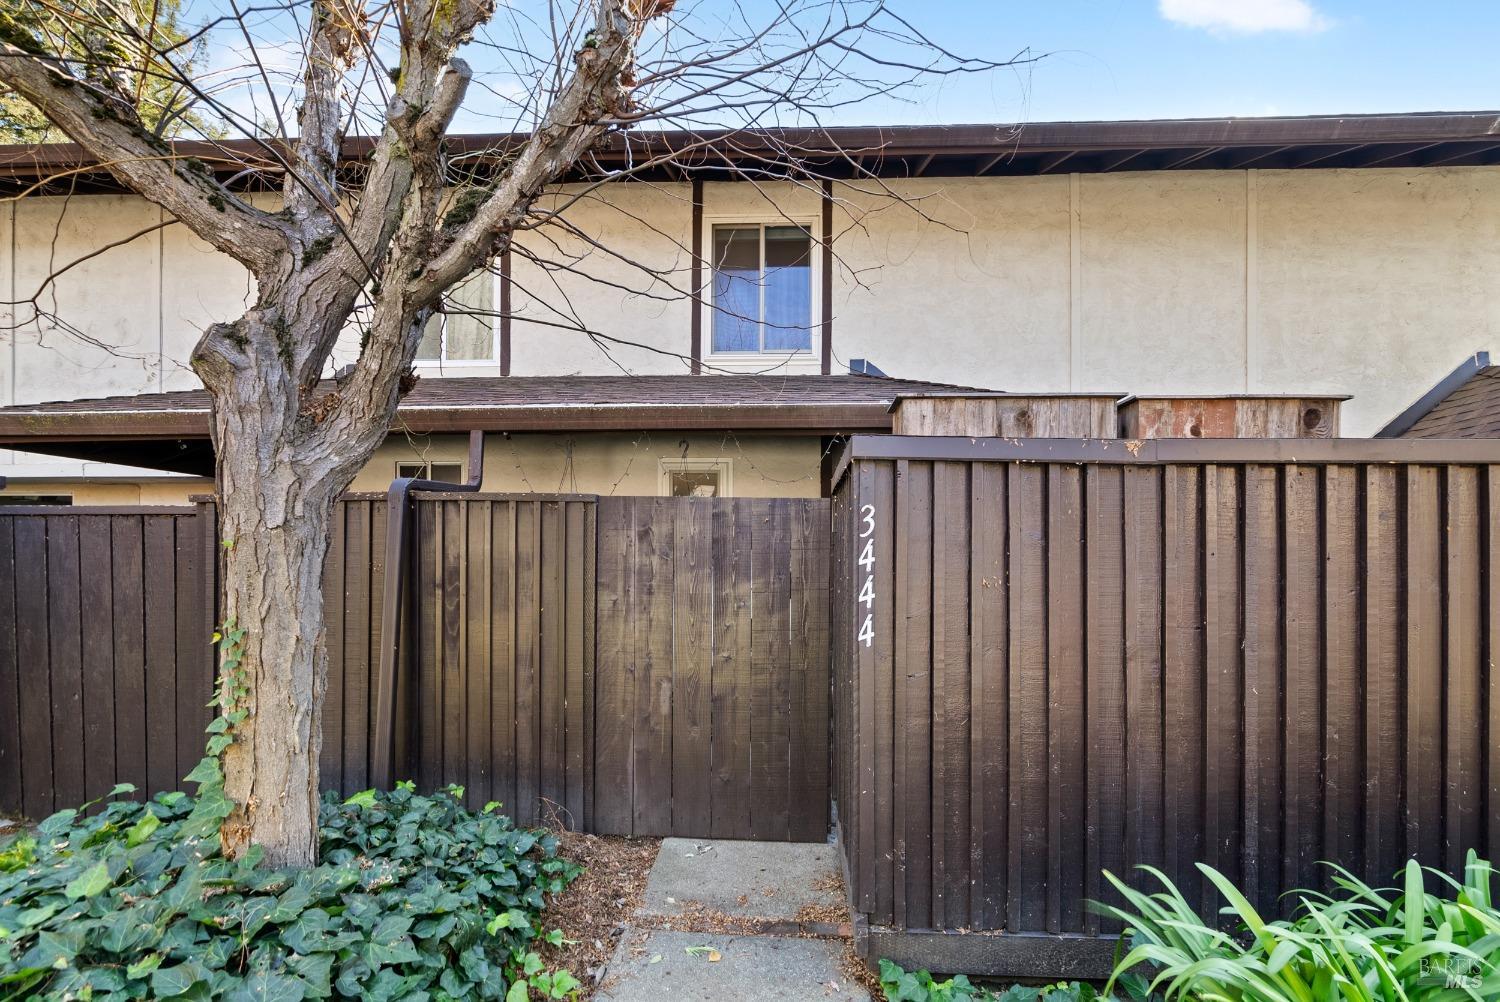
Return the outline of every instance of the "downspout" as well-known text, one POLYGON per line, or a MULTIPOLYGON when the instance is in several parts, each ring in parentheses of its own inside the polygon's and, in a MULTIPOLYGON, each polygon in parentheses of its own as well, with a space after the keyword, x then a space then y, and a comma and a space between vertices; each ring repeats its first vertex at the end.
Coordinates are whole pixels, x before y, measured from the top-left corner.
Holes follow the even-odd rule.
POLYGON ((414 478, 396 478, 388 488, 387 532, 382 602, 382 614, 371 769, 372 784, 376 789, 389 790, 393 787, 396 734, 395 708, 405 580, 410 553, 406 527, 413 509, 410 496, 413 491, 456 493, 478 492, 483 479, 483 457, 484 431, 472 430, 469 436, 469 479, 464 485, 414 478))

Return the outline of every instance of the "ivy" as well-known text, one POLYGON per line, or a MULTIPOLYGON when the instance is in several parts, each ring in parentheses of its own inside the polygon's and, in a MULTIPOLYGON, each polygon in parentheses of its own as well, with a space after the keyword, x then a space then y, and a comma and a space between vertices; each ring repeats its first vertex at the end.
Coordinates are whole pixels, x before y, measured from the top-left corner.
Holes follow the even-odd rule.
POLYGON ((560 936, 539 923, 547 895, 563 891, 581 868, 557 856, 557 840, 549 833, 518 828, 492 804, 480 812, 464 809, 459 786, 424 797, 409 782, 388 793, 368 790, 343 800, 326 793, 319 810, 320 865, 300 871, 270 869, 255 846, 233 861, 219 854, 218 827, 234 806, 224 792, 221 759, 248 713, 250 683, 243 668, 244 632, 229 622, 214 637, 223 647, 222 670, 206 754, 186 779, 199 785, 196 796, 174 791, 145 802, 123 799, 135 789, 122 783, 104 800, 54 814, 31 832, 0 843, 0 999, 304 999, 349 998, 425 1000, 567 998, 580 986, 570 972, 546 970, 534 945, 560 936))

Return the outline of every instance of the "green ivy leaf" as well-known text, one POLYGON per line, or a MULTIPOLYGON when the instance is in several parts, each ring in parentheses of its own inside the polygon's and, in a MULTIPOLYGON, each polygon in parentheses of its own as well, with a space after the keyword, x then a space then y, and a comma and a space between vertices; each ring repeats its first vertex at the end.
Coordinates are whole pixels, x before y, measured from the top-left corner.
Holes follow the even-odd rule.
POLYGON ((126 846, 133 848, 138 846, 160 828, 161 822, 157 815, 147 812, 127 831, 126 846))
POLYGON ((505 1002, 529 1002, 530 995, 528 986, 526 981, 519 980, 512 984, 505 998, 505 1002))
POLYGON ((69 883, 65 889, 66 896, 74 900, 93 898, 112 885, 107 863, 101 860, 69 883))

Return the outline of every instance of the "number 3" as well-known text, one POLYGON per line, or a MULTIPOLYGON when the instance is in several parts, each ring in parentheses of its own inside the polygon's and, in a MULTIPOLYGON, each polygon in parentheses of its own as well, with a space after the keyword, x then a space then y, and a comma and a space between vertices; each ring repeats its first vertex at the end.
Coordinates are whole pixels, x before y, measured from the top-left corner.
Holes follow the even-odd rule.
POLYGON ((870 536, 873 532, 875 527, 874 522, 875 507, 869 503, 861 506, 861 514, 864 524, 864 529, 860 534, 861 539, 870 536))

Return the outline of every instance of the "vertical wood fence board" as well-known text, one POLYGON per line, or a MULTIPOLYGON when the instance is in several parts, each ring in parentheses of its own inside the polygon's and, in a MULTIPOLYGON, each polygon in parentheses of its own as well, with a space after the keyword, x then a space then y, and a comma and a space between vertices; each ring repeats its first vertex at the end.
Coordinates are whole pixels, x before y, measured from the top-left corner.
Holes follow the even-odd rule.
POLYGON ((1362 551, 1365 574, 1362 665, 1365 681, 1364 719, 1369 722, 1365 736, 1364 878, 1382 887, 1399 866, 1405 851, 1405 829, 1402 808, 1403 735, 1400 722, 1403 714, 1402 669, 1404 661, 1402 625, 1404 614, 1401 598, 1406 564, 1400 510, 1401 470, 1373 465, 1362 469, 1365 494, 1362 551))
POLYGON ((114 572, 112 567, 110 516, 82 516, 79 520, 79 559, 83 571, 80 582, 80 612, 85 618, 81 634, 83 743, 85 751, 85 797, 93 801, 106 795, 117 781, 115 728, 116 702, 114 671, 114 572))
POLYGON ((1484 818, 1480 812, 1483 777, 1481 761, 1482 728, 1462 723, 1481 705, 1481 573, 1480 490, 1477 470, 1469 467, 1446 467, 1445 502, 1445 656, 1446 674, 1442 682, 1445 704, 1443 866, 1452 873, 1462 869, 1467 851, 1480 845, 1484 818))
POLYGON ((1319 471, 1313 467, 1292 465, 1283 469, 1284 613, 1283 633, 1285 648, 1283 723, 1285 756, 1280 796, 1286 842, 1279 882, 1283 888, 1315 886, 1320 880, 1318 864, 1322 854, 1322 733, 1324 680, 1322 672, 1322 544, 1319 471))
MULTIPOLYGON (((970 480, 970 507, 972 522, 969 595, 971 746, 969 874, 971 918, 976 927, 995 928, 1004 922, 1006 898, 1005 869, 992 863, 1006 856, 1007 746, 1005 741, 1008 697, 1008 597, 1006 468, 999 463, 974 464, 970 480)), ((888 550, 882 556, 888 568, 892 560, 888 550)), ((895 726, 904 730, 904 720, 895 726)))
POLYGON ((969 623, 970 585, 969 551, 971 535, 968 464, 938 463, 933 467, 934 483, 934 608, 932 653, 934 696, 934 927, 961 928, 970 925, 969 881, 971 696, 969 623))
MULTIPOLYGON (((871 828, 863 834, 870 840, 874 873, 866 876, 873 885, 872 915, 879 921, 890 923, 905 901, 897 902, 901 889, 897 878, 899 833, 897 815, 895 734, 906 727, 896 708, 897 669, 892 646, 864 647, 864 641, 857 641, 866 652, 873 693, 868 752, 872 810, 869 820, 871 828)), ((858 596, 866 578, 871 579, 873 594, 868 604, 859 599, 847 608, 857 635, 868 613, 875 635, 892 636, 896 611, 894 527, 898 516, 895 489, 896 468, 890 463, 875 465, 869 475, 869 495, 860 503, 872 505, 872 524, 858 518, 858 533, 870 533, 859 541, 850 572, 858 579, 854 596, 858 596), (861 564, 868 546, 870 562, 861 564)), ((808 665, 815 677, 821 673, 821 662, 808 665)))
POLYGON ((712 660, 713 615, 712 590, 712 509, 689 499, 674 506, 674 562, 672 576, 675 627, 673 631, 671 748, 672 770, 672 827, 707 832, 712 829, 711 769, 712 757, 712 660))
POLYGON ((1009 727, 1009 818, 1008 929, 1014 933, 1046 929, 1048 858, 1048 727, 1046 539, 1046 467, 1030 464, 1015 464, 1010 471, 1011 568, 1010 705, 1012 722, 1025 719, 1026 727, 1009 727), (1019 623, 1029 624, 1027 629, 1014 628, 1019 623))
MULTIPOLYGON (((898 716, 905 721, 906 743, 897 767, 901 772, 904 831, 897 836, 904 839, 905 924, 920 928, 932 926, 932 741, 931 627, 932 621, 932 528, 933 484, 931 464, 915 462, 897 465, 897 483, 904 483, 900 512, 896 588, 898 599, 906 602, 897 608, 897 622, 906 629, 897 651, 897 680, 904 690, 904 702, 898 716)), ((861 782, 874 773, 872 760, 862 768, 861 782)), ((873 721, 873 704, 869 716, 873 721)))
MULTIPOLYGON (((1164 589, 1165 593, 1164 680, 1163 706, 1165 733, 1188 748, 1201 748, 1205 735, 1205 679, 1202 508, 1203 469, 1195 466, 1172 466, 1164 470, 1164 589)), ((1163 841, 1165 870, 1190 902, 1202 900, 1201 877, 1194 864, 1204 857, 1204 761, 1200 755, 1170 756, 1164 788, 1163 841)))
POLYGON ((113 594, 112 640, 115 687, 116 781, 133 783, 140 791, 151 792, 147 761, 147 696, 144 621, 143 519, 128 515, 109 516, 113 594))
POLYGON ((1363 868, 1363 715, 1360 701, 1364 682, 1359 664, 1360 644, 1361 569, 1359 563, 1359 526, 1360 506, 1358 468, 1351 466, 1328 466, 1322 472, 1323 537, 1321 554, 1324 568, 1323 604, 1324 714, 1323 759, 1325 773, 1323 799, 1323 850, 1328 857, 1355 861, 1354 873, 1363 868))
POLYGON ((1406 468, 1406 627, 1405 752, 1406 853, 1430 860, 1438 860, 1442 837, 1443 762, 1441 745, 1443 700, 1442 529, 1440 483, 1436 467, 1415 466, 1406 468))
POLYGON ((599 514, 596 684, 597 710, 594 767, 595 803, 594 820, 597 831, 629 835, 633 829, 632 791, 634 787, 633 721, 635 704, 634 621, 632 601, 636 563, 634 555, 633 501, 621 498, 607 498, 600 501, 599 514))
POLYGON ((16 643, 17 629, 15 596, 18 578, 15 560, 14 519, 0 520, 0 811, 12 815, 20 814, 23 808, 21 710, 21 674, 18 670, 16 643))
POLYGON ((1268 466, 1250 466, 1245 471, 1243 559, 1244 589, 1244 776, 1246 827, 1244 843, 1244 879, 1258 900, 1273 900, 1282 887, 1283 848, 1280 803, 1282 788, 1282 703, 1281 682, 1284 653, 1282 646, 1282 544, 1279 469, 1268 466))
POLYGON ((1047 467, 1047 607, 1046 620, 1047 642, 1047 899, 1046 930, 1054 934, 1083 931, 1084 853, 1079 852, 1075 840, 1085 824, 1086 775, 1085 656, 1086 635, 1083 471, 1077 467, 1054 465, 1047 467))
POLYGON ((516 705, 515 634, 517 627, 515 591, 516 587, 517 501, 495 501, 490 508, 489 548, 489 578, 490 584, 488 673, 491 680, 489 752, 492 759, 490 774, 490 798, 504 805, 504 810, 513 815, 519 809, 516 758, 516 705))
POLYGON ((1124 495, 1127 514, 1124 536, 1125 578, 1125 613, 1124 630, 1126 721, 1125 844, 1127 869, 1132 883, 1141 880, 1134 868, 1142 863, 1163 861, 1164 734, 1163 729, 1162 622, 1163 607, 1162 470, 1153 468, 1127 467, 1124 472, 1124 495))
MULTIPOLYGON (((1102 879, 1102 871, 1124 875, 1124 778, 1126 746, 1124 648, 1124 487, 1121 469, 1095 466, 1085 470, 1085 600, 1087 620, 1086 683, 1087 787, 1085 797, 1085 827, 1087 834, 1084 849, 1085 892, 1090 900, 1119 902, 1119 895, 1102 879)), ((1091 934, 1114 931, 1119 924, 1089 911, 1084 931, 1091 934)), ((996 724, 1001 730, 1009 725, 1003 714, 996 724)))
POLYGON ((322 737, 319 771, 319 783, 326 789, 343 790, 344 678, 349 667, 345 663, 345 620, 349 614, 349 597, 345 586, 347 521, 347 507, 342 504, 335 506, 330 523, 330 535, 324 568, 323 603, 327 664, 324 694, 320 709, 322 737))
MULTIPOLYGON (((81 633, 84 628, 80 603, 79 521, 77 516, 62 516, 48 521, 47 540, 47 624, 49 647, 54 802, 57 807, 80 804, 86 797, 85 762, 91 752, 85 744, 83 722, 81 633)), ((174 686, 159 695, 170 700, 174 686)))
POLYGON ((177 768, 177 709, 171 696, 176 686, 176 590, 178 586, 175 563, 175 516, 154 515, 145 517, 144 542, 145 619, 145 663, 147 695, 147 761, 148 789, 154 792, 176 789, 183 772, 177 768))

